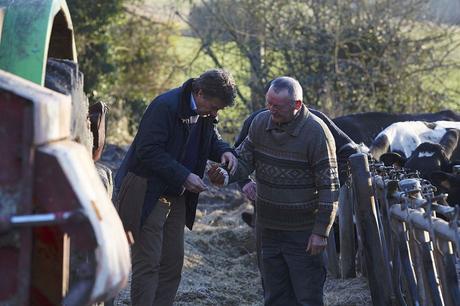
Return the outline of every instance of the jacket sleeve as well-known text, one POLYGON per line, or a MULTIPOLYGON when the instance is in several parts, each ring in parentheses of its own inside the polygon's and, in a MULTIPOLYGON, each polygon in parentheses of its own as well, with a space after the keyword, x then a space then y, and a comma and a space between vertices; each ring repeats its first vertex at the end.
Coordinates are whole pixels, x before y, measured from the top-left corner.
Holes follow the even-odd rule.
POLYGON ((143 166, 148 167, 150 171, 156 175, 172 187, 177 190, 181 189, 190 171, 177 161, 167 152, 166 148, 168 140, 171 136, 171 132, 175 124, 175 113, 169 109, 168 104, 154 101, 149 107, 141 121, 137 137, 138 137, 136 148, 136 156, 143 166))
POLYGON ((333 137, 335 143, 339 174, 340 185, 343 185, 347 179, 348 167, 348 158, 349 156, 358 152, 357 146, 351 138, 342 131, 331 119, 321 112, 313 109, 309 109, 312 113, 319 117, 326 125, 329 129, 333 137))
POLYGON ((235 148, 239 146, 240 146, 243 141, 247 136, 249 132, 249 129, 251 124, 254 119, 260 112, 265 111, 265 109, 261 109, 261 110, 256 111, 246 118, 243 124, 240 132, 235 141, 234 146, 235 148))
POLYGON ((242 188, 249 180, 249 175, 255 170, 254 163, 254 145, 252 141, 254 134, 253 125, 250 126, 248 135, 236 150, 238 157, 238 162, 237 169, 234 175, 230 175, 229 181, 230 183, 235 182, 239 182, 242 188))
POLYGON ((337 207, 339 184, 337 172, 337 165, 334 140, 329 130, 324 126, 318 125, 318 129, 314 132, 318 135, 314 139, 314 143, 310 143, 309 158, 310 162, 313 166, 313 172, 315 184, 319 194, 319 205, 313 230, 313 233, 322 236, 328 236, 335 218, 337 207))

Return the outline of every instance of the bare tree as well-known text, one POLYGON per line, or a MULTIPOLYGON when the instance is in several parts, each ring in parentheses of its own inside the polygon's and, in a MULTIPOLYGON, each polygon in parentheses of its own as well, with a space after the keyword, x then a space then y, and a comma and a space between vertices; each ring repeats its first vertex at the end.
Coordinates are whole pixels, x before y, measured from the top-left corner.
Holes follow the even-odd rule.
POLYGON ((303 86, 306 103, 322 109, 332 115, 361 111, 377 110, 397 112, 432 111, 443 108, 443 103, 451 102, 459 94, 445 84, 446 76, 459 66, 452 54, 460 44, 455 39, 456 28, 425 22, 423 17, 429 1, 425 0, 315 0, 282 1, 270 0, 201 0, 191 11, 188 21, 195 34, 200 40, 205 53, 211 56, 216 64, 222 65, 223 59, 231 54, 240 59, 240 76, 250 88, 250 94, 243 97, 246 105, 252 110, 259 108, 263 105, 263 88, 267 81, 279 75, 290 75, 298 78, 303 86))

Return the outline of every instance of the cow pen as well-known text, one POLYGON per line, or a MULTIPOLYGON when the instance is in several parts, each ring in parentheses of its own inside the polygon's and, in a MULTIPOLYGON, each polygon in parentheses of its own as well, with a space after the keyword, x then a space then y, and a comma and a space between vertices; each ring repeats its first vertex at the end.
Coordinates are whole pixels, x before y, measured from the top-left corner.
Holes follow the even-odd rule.
POLYGON ((339 210, 340 256, 335 252, 331 245, 328 249, 329 272, 333 276, 347 278, 356 277, 356 270, 368 278, 373 305, 460 305, 460 294, 458 276, 456 266, 460 253, 459 206, 452 207, 447 205, 446 194, 435 195, 436 188, 427 180, 419 178, 418 173, 412 173, 368 159, 367 155, 360 153, 350 156, 351 175, 349 182, 342 188, 339 199, 339 210))

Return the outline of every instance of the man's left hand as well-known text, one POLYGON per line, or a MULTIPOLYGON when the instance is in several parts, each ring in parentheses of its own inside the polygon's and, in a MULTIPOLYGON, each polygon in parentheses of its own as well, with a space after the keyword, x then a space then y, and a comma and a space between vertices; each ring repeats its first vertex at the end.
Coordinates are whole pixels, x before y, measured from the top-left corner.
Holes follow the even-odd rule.
POLYGON ((310 254, 311 255, 316 255, 320 253, 324 250, 327 245, 327 237, 325 237, 315 234, 311 233, 306 250, 306 252, 310 254))
POLYGON ((228 169, 231 175, 233 175, 235 172, 237 168, 238 161, 236 157, 230 152, 224 152, 221 157, 221 161, 222 165, 227 165, 227 169, 228 169))

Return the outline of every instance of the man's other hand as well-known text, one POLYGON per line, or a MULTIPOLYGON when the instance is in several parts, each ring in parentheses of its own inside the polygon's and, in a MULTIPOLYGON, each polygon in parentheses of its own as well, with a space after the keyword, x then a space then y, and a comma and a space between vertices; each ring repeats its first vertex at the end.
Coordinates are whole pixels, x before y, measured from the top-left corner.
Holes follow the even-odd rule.
POLYGON ((256 199, 256 183, 252 180, 243 186, 242 190, 245 195, 252 201, 255 201, 256 199))
POLYGON ((327 237, 325 237, 315 234, 311 233, 306 250, 306 252, 310 254, 311 255, 316 255, 323 251, 327 245, 327 237))
POLYGON ((193 173, 190 173, 187 178, 184 184, 184 188, 189 191, 194 193, 198 193, 207 189, 207 188, 206 184, 202 181, 200 177, 193 173))
POLYGON ((235 172, 237 168, 238 161, 234 154, 230 152, 226 152, 222 154, 221 159, 221 164, 226 166, 232 176, 235 172))

